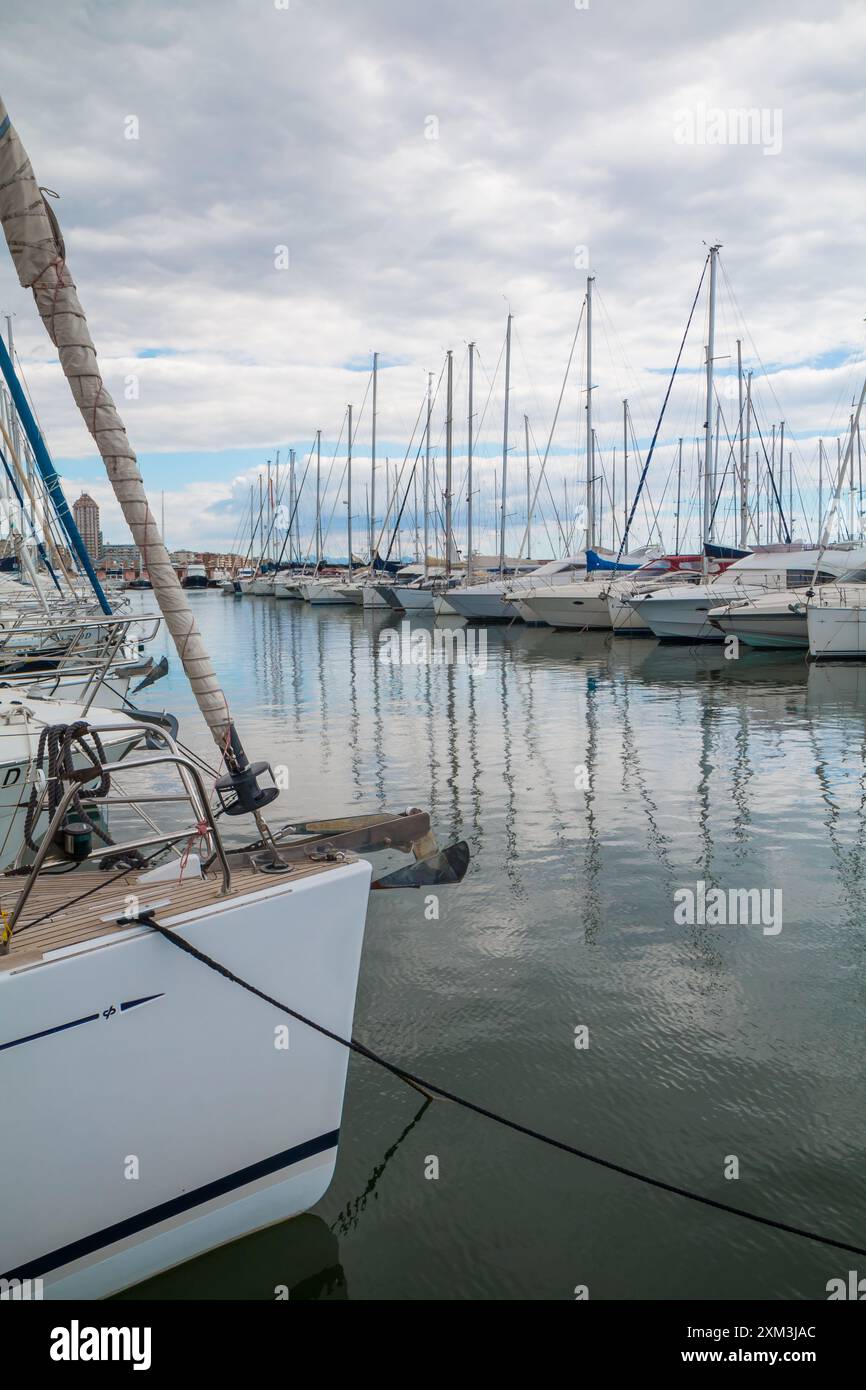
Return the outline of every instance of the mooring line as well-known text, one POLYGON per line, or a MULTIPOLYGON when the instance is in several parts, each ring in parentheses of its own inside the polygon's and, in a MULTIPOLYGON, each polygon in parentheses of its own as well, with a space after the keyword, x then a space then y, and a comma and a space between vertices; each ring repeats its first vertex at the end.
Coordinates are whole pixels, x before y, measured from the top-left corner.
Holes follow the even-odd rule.
POLYGON ((347 1039, 293 1009, 239 976, 154 919, 150 913, 142 912, 138 918, 121 918, 117 925, 133 925, 137 923, 148 926, 185 953, 281 1012, 373 1063, 425 1094, 444 1099, 509 1129, 595 1165, 655 1188, 758 1224, 857 1255, 866 1256, 866 1248, 746 1210, 665 1181, 587 1151, 514 1120, 446 1089, 387 1060, 353 1037, 347 1039))

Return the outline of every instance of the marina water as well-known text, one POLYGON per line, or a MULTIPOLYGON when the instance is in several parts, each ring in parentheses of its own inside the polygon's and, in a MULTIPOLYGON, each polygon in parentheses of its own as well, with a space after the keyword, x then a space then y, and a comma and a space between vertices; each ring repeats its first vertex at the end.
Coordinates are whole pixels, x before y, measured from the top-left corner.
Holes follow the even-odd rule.
MULTIPOLYGON (((288 819, 417 805, 428 807, 441 842, 465 837, 473 850, 469 874, 460 888, 372 894, 355 1024, 356 1037, 407 1069, 581 1148, 730 1204, 857 1243, 850 1216, 866 1201, 866 1070, 863 1065, 866 666, 808 666, 799 654, 747 653, 727 660, 720 645, 694 648, 522 627, 488 627, 483 670, 459 663, 382 661, 382 630, 399 630, 399 617, 203 592, 192 596, 203 633, 254 757, 268 757, 289 788, 278 803, 288 819), (677 893, 713 889, 779 892, 784 907, 778 932, 751 921, 676 920, 677 893)), ((846 1277, 852 1257, 640 1185, 417 1093, 353 1056, 336 1178, 315 1212, 223 1248, 129 1292, 131 1297, 524 1299, 623 1298, 825 1298, 828 1280, 846 1277)), ((144 703, 179 714, 182 737, 212 762, 212 745, 176 665, 144 703)))

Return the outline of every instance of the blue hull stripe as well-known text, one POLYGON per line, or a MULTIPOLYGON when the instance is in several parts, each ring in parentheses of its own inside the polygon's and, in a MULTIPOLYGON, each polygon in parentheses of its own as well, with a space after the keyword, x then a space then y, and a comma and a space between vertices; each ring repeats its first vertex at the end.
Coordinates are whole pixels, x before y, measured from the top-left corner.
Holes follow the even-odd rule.
POLYGON ((62 1032, 99 1019, 99 1014, 95 1013, 64 1024, 55 1026, 30 1035, 24 1036, 14 1040, 0 1044, 0 1051, 15 1047, 34 1040, 62 1032))
POLYGON ((340 1130, 333 1130, 165 1202, 8 1271, 0 1277, 21 1279, 39 1277, 212 1200, 337 1146, 340 1130))
MULTIPOLYGON (((100 1013, 95 1013, 60 1025, 56 1026, 0 1044, 0 1051, 8 1049, 42 1038, 68 1030, 99 1019, 100 1013)), ((148 1002, 163 997, 162 993, 122 1002, 119 1011, 124 1012, 148 1002)))

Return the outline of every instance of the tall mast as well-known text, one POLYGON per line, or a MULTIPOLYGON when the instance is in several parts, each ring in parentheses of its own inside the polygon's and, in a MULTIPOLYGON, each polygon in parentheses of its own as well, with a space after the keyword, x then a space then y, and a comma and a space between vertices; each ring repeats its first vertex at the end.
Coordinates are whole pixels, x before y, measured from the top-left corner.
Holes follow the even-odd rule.
POLYGON ((452 350, 447 351, 447 394, 446 417, 446 468, 445 491, 445 539, 446 577, 450 577, 452 568, 452 453, 453 431, 452 390, 453 356, 452 350))
POLYGON ((676 524, 675 553, 679 555, 680 537, 681 486, 682 472, 682 450, 683 440, 681 436, 678 441, 677 485, 676 524))
POLYGON ((586 288, 586 481, 586 548, 595 548, 596 542, 595 507, 594 435, 592 421, 592 285, 595 277, 587 277, 586 288))
POLYGON ((785 534, 785 424, 783 420, 778 428, 778 539, 784 542, 785 534))
POLYGON ((820 545, 823 529, 823 439, 819 439, 818 462, 818 510, 819 532, 819 543, 820 545))
POLYGON ((844 465, 841 458, 841 441, 837 438, 837 449, 838 467, 837 482, 828 512, 828 524, 820 539, 820 546, 813 573, 810 587, 814 588, 823 554, 830 540, 830 526, 833 516, 837 514, 840 505, 845 476, 849 463, 853 464, 853 446, 855 432, 859 432, 861 414, 866 396, 866 380, 864 380, 856 410, 851 422, 851 428, 844 465))
POLYGON ((853 542, 853 415, 851 418, 851 461, 848 472, 849 481, 848 492, 848 536, 853 542))
POLYGON ((316 519, 315 523, 316 529, 316 562, 317 570, 320 566, 322 559, 321 505, 321 429, 317 429, 316 439, 316 519))
POLYGON ((738 427, 739 447, 740 499, 740 548, 746 548, 748 507, 747 496, 747 486, 745 469, 744 426, 743 414, 744 410, 742 356, 742 343, 738 338, 737 345, 739 423, 738 427))
POLYGON ((748 546, 748 501, 751 413, 752 409, 751 402, 752 373, 750 370, 747 377, 746 391, 745 420, 745 440, 742 485, 746 511, 745 528, 742 533, 741 542, 744 549, 748 546))
POLYGON ((465 580, 467 584, 471 584, 473 532, 473 428, 474 356, 475 343, 469 343, 468 414, 467 477, 467 546, 465 580))
POLYGON ((348 571, 350 580, 352 575, 352 445, 352 405, 348 404, 347 458, 347 532, 348 554, 348 571))
POLYGON ((717 258, 719 249, 718 244, 710 247, 710 274, 708 328, 708 337, 706 351, 705 453, 704 468, 704 540, 710 540, 712 536, 712 522, 715 493, 715 483, 712 464, 713 434, 713 388, 717 258))
POLYGON ((372 386, 372 418, 371 453, 370 513, 371 563, 373 558, 373 548, 375 532, 376 468, 377 399, 378 352, 373 352, 372 386))
POLYGON ((259 511, 257 521, 257 526, 259 546, 259 555, 258 562, 256 567, 257 573, 260 573, 262 565, 263 555, 264 514, 263 476, 261 471, 258 476, 259 490, 259 511))
POLYGON ((530 466, 529 431, 528 415, 524 413, 525 441, 526 476, 526 512, 527 516, 526 539, 526 550, 527 558, 531 557, 531 489, 530 466))
POLYGON ((279 554, 279 548, 277 518, 278 504, 280 496, 280 450, 276 450, 275 469, 272 500, 272 548, 271 557, 275 568, 277 558, 279 554))
POLYGON ((505 388, 503 431, 501 506, 500 543, 500 577, 504 573, 505 563, 507 486, 508 421, 509 415, 511 332, 512 316, 509 311, 507 320, 506 343, 505 388))
MULTIPOLYGON (((785 422, 781 421, 780 427, 779 468, 778 499, 779 521, 779 540, 784 542, 786 525, 784 518, 784 446, 785 422)), ((790 528, 787 533, 790 537, 790 528)))
POLYGON ((425 580, 428 574, 429 536, 429 508, 430 474, 431 413, 432 407, 432 372, 428 372, 427 409, 425 440, 425 463, 423 495, 424 523, 423 527, 424 545, 423 567, 425 580))
POLYGON ((288 538, 289 560, 290 568, 293 563, 293 535, 295 526, 296 500, 295 492, 296 488, 295 467, 295 451, 293 447, 290 451, 289 521, 289 534, 288 538))
POLYGON ((717 403, 714 438, 713 473, 713 491, 710 530, 710 540, 715 539, 715 518, 717 509, 716 484, 718 477, 718 460, 720 436, 721 412, 721 406, 717 403))
POLYGON ((623 546, 627 539, 626 532, 628 521, 629 505, 628 482, 628 400, 623 399, 623 429, 624 479, 623 483, 624 495, 623 501, 624 507, 623 514, 624 518, 623 529, 623 546))
POLYGON ((776 445, 776 427, 775 422, 772 426, 771 460, 770 467, 770 476, 767 483, 767 518, 766 527, 768 544, 772 542, 774 536, 779 540, 780 534, 777 518, 777 510, 775 506, 775 467, 776 445))
MULTIPOLYGON (((11 431, 14 450, 25 469, 28 482, 32 487, 30 461, 22 453, 20 435, 18 411, 11 404, 9 413, 10 417, 11 431)), ((15 354, 12 315, 6 314, 8 350, 10 360, 14 367, 15 354)), ((22 534, 26 532, 25 505, 23 499, 21 504, 22 534)), ((32 501, 31 504, 30 522, 32 527, 33 514, 32 501)))
MULTIPOLYGON (((268 526, 268 530, 264 542, 264 548, 266 552, 264 560, 269 563, 272 540, 273 522, 273 498, 271 468, 271 460, 267 459, 267 508, 266 513, 268 526)), ((264 531, 264 519, 263 521, 263 533, 264 531)))

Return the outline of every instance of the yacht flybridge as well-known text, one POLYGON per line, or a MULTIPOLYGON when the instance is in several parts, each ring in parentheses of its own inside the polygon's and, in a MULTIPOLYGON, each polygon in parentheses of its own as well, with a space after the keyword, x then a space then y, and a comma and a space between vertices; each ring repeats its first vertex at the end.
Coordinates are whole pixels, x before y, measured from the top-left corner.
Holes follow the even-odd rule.
MULTIPOLYGON (((385 847, 412 855, 410 864, 377 880, 379 889, 460 882, 469 853, 464 843, 439 851, 426 814, 418 810, 296 822, 275 835, 263 814, 279 795, 266 762, 250 762, 145 494, 135 456, 103 380, 55 217, 42 194, 24 148, 0 100, 0 220, 22 286, 29 287, 147 569, 160 610, 221 761, 216 771, 179 747, 172 717, 46 701, 35 695, 0 705, 6 771, 27 778, 19 799, 3 803, 0 832, 15 838, 0 885, 0 1047, 5 1103, 0 1138, 0 1166, 16 1176, 16 1193, 0 1224, 0 1277, 42 1280, 46 1297, 102 1297, 239 1236, 302 1211, 321 1198, 333 1173, 339 1139, 349 1045, 372 868, 365 855, 385 847), (217 815, 249 828, 247 846, 229 853, 220 836, 217 815)), ((17 404, 39 468, 51 463, 22 393, 17 404)), ((51 648, 48 620, 38 650, 52 676, 69 651, 51 648)), ((111 630, 110 607, 93 575, 95 593, 111 630)))

